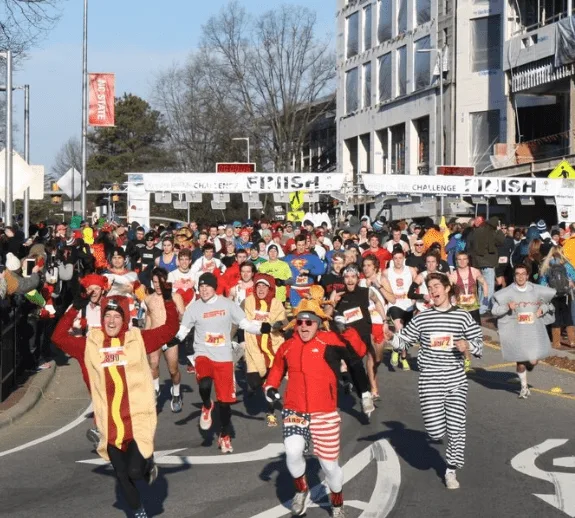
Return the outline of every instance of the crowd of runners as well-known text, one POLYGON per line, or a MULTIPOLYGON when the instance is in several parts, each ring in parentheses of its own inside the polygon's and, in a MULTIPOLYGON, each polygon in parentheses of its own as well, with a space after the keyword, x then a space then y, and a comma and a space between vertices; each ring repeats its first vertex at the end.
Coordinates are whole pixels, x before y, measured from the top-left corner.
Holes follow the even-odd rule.
POLYGON ((195 377, 202 406, 199 424, 201 431, 211 430, 213 412, 219 413, 218 446, 222 453, 233 453, 231 411, 241 385, 243 397, 258 396, 267 427, 282 427, 287 467, 295 482, 292 515, 304 515, 310 497, 304 455, 312 445, 325 474, 334 518, 344 518, 338 401, 338 389, 354 393, 367 419, 386 395, 377 372, 385 357, 396 373, 414 368, 408 349, 417 345, 418 390, 425 429, 433 440, 447 436, 445 486, 458 489, 457 470, 464 465, 466 426, 467 373, 483 349, 482 317, 497 320, 504 359, 517 363, 521 400, 530 396, 526 375, 560 343, 574 347, 575 228, 563 224, 551 229, 542 219, 524 228, 500 222, 498 217, 387 222, 364 217, 355 225, 334 226, 328 217, 309 213, 301 224, 260 220, 144 228, 136 224, 106 223, 94 226, 84 221, 74 230, 64 223, 31 225, 28 240, 17 226, 0 228, 0 309, 18 303, 37 321, 36 332, 44 367, 57 347, 78 361, 93 402, 94 422, 88 433, 99 455, 112 463, 126 500, 138 518, 146 516, 135 481, 143 478, 152 484, 158 473, 153 457, 159 391, 169 391, 171 412, 179 413, 184 408, 179 361, 187 359, 186 374, 195 377), (161 384, 160 362, 164 358, 172 382, 161 384))

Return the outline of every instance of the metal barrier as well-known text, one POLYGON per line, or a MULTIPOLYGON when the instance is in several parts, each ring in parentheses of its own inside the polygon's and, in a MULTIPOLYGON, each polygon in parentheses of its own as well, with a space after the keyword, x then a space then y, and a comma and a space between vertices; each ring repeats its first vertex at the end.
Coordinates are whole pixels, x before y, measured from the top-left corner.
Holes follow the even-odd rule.
POLYGON ((14 389, 16 385, 17 373, 17 359, 16 346, 17 342, 16 327, 16 309, 13 307, 5 307, 1 309, 0 324, 0 402, 5 400, 14 389))

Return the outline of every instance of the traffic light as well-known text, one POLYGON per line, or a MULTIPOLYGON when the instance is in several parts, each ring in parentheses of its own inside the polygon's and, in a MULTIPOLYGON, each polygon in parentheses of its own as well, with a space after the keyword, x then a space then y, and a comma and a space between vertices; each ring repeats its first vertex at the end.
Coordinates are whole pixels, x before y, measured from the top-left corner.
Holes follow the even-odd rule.
MULTIPOLYGON (((118 194, 113 194, 112 197, 112 202, 115 203, 119 202, 120 200, 120 195, 118 194)), ((120 186, 118 183, 114 183, 112 186, 112 191, 120 191, 120 186)))
POLYGON ((62 190, 61 192, 58 185, 56 182, 52 182, 51 187, 51 191, 55 194, 51 194, 51 203, 55 205, 59 205, 62 204, 62 190))

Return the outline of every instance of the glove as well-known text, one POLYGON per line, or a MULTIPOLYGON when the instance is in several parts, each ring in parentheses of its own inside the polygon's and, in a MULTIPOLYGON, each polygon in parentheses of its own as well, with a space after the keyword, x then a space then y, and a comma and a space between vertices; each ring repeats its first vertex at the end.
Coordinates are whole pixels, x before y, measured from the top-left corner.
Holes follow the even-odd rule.
POLYGON ((89 297, 80 295, 79 295, 74 298, 72 305, 76 310, 81 311, 85 308, 86 308, 90 301, 89 297))
POLYGON ((284 326, 283 322, 279 321, 272 325, 272 331, 277 331, 281 330, 284 326))
POLYGON ((280 279, 275 279, 275 281, 276 287, 285 286, 285 281, 280 279))
POLYGON ((261 334, 270 334, 271 330, 271 324, 267 322, 263 322, 260 330, 261 334))
POLYGON ((164 301, 168 301, 172 300, 172 283, 165 282, 161 282, 160 285, 162 296, 164 300, 164 301))
POLYGON ((281 397, 277 389, 271 387, 266 390, 265 395, 267 402, 272 403, 276 402, 281 400, 281 397))
POLYGON ((345 321, 345 317, 341 316, 337 316, 332 322, 333 327, 334 325, 334 330, 338 333, 343 333, 346 329, 345 321))

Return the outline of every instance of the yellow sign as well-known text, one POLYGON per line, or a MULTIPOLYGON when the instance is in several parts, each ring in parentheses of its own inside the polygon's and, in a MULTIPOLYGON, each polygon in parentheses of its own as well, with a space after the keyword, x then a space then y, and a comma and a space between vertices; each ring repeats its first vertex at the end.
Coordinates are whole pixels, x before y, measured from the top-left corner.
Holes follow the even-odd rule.
POLYGON ((301 222, 303 219, 305 215, 304 211, 291 211, 287 213, 287 220, 293 222, 301 222))
POLYGON ((562 178, 575 179, 575 169, 565 160, 563 160, 552 170, 548 177, 551 178, 562 178))
POLYGON ((292 211, 298 211, 303 207, 304 203, 304 199, 305 191, 300 190, 292 193, 291 192, 289 196, 290 202, 290 206, 292 211))

